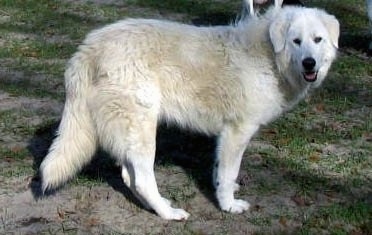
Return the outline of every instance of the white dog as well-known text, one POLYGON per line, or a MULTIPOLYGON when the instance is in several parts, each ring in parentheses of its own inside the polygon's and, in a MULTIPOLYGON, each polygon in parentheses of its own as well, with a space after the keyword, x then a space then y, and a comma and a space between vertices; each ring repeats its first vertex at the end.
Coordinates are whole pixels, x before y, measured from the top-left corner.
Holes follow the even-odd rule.
POLYGON ((293 106, 307 94, 309 90, 320 85, 336 56, 339 33, 339 24, 336 18, 321 10, 296 7, 273 8, 264 15, 241 21, 237 25, 213 27, 198 27, 166 21, 135 19, 120 21, 90 33, 71 60, 65 74, 66 92, 66 102, 58 134, 40 168, 44 190, 57 187, 72 177, 92 159, 98 143, 121 164, 123 181, 141 201, 164 219, 184 220, 190 215, 182 209, 172 208, 169 201, 159 194, 153 168, 155 153, 156 130, 159 121, 173 122, 181 126, 219 137, 214 176, 217 199, 222 210, 234 213, 241 213, 249 208, 249 202, 234 198, 234 193, 238 188, 236 182, 243 153, 250 139, 260 126, 268 123, 293 106))

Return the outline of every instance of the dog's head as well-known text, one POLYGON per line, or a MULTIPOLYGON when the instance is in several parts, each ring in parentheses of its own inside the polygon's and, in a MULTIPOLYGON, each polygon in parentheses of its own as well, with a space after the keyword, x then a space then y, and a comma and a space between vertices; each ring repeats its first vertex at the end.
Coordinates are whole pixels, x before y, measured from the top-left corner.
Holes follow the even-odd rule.
POLYGON ((339 30, 339 24, 336 18, 319 9, 314 9, 299 7, 283 7, 273 19, 270 25, 269 31, 270 37, 277 59, 278 69, 292 82, 299 84, 312 84, 317 87, 324 79, 333 60, 335 59, 338 46, 339 30))

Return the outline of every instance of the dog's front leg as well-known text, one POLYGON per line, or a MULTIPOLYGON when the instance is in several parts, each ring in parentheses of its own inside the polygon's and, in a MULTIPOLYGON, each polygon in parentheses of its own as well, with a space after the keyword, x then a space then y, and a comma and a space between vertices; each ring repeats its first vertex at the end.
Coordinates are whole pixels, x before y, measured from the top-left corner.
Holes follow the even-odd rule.
POLYGON ((225 128, 218 140, 217 157, 214 170, 214 183, 216 190, 216 196, 222 210, 234 213, 241 213, 249 208, 249 203, 243 200, 235 199, 234 196, 234 192, 239 189, 239 185, 236 183, 243 154, 250 139, 260 126, 256 125, 232 125, 225 128))

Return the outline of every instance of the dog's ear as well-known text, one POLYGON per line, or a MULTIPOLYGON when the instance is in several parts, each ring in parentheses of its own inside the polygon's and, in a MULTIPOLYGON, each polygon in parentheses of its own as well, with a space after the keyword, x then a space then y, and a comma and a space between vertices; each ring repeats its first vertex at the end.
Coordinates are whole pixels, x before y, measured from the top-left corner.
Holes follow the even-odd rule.
POLYGON ((333 45, 337 48, 338 48, 338 41, 340 33, 340 26, 338 20, 332 15, 330 15, 324 12, 321 12, 320 17, 321 20, 324 24, 330 36, 331 41, 333 45))
POLYGON ((281 16, 277 18, 273 20, 274 21, 270 24, 269 31, 270 39, 274 49, 275 53, 277 53, 283 50, 285 45, 287 32, 288 28, 288 20, 283 16, 281 16))

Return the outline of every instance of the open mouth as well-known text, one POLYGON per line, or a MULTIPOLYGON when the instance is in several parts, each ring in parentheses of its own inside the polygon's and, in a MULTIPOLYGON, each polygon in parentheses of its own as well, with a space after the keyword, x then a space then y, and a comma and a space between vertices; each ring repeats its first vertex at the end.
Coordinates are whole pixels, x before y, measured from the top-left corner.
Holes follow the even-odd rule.
POLYGON ((304 72, 303 74, 303 78, 308 82, 315 82, 317 79, 317 71, 313 71, 309 72, 304 72))

